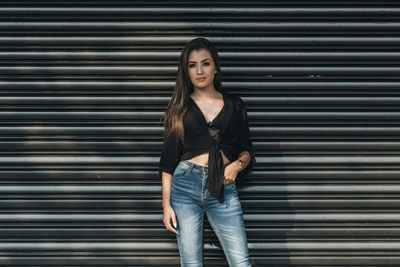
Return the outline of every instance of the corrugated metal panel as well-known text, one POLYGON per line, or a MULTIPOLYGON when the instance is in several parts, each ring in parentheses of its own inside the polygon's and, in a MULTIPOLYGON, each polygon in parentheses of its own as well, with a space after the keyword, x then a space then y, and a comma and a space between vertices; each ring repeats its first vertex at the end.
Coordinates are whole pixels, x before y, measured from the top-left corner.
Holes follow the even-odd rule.
MULTIPOLYGON (((185 43, 194 37, 205 36, 215 43, 222 59, 223 83, 227 90, 242 97, 248 104, 250 124, 257 156, 256 168, 238 188, 244 210, 251 257, 258 266, 357 266, 400 265, 399 221, 400 165, 399 25, 400 2, 395 1, 29 1, 1 1, 0 6, 0 114, 1 118, 0 135, 0 266, 179 266, 179 254, 174 234, 167 231, 162 222, 161 185, 157 174, 163 128, 158 123, 172 92, 179 54, 185 43)), ((223 252, 205 217, 204 255, 205 266, 227 266, 223 252)))

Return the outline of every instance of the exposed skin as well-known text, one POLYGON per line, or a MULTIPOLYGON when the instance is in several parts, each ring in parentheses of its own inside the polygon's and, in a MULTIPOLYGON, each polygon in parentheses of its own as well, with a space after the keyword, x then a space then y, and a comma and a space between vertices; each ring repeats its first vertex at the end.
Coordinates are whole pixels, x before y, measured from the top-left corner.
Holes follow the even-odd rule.
MULTIPOLYGON (((195 90, 193 92, 190 96, 195 102, 202 112, 207 122, 212 121, 219 113, 224 105, 222 93, 216 90, 214 86, 213 81, 216 69, 211 55, 208 50, 204 49, 194 50, 190 53, 188 65, 188 74, 195 90), (201 77, 205 77, 206 79, 202 81, 197 80, 201 77)), ((179 234, 177 230, 171 226, 171 220, 176 226, 177 222, 176 217, 172 207, 170 204, 170 192, 172 181, 172 175, 165 172, 163 172, 163 204, 164 216, 163 221, 167 229, 177 234, 179 234)), ((237 159, 225 167, 223 184, 228 184, 234 182, 241 169, 238 163, 239 158, 243 163, 245 169, 251 161, 249 151, 242 151, 237 159)), ((209 151, 186 160, 198 165, 208 166, 208 158, 209 151)), ((224 164, 231 162, 220 149, 223 160, 224 164)))

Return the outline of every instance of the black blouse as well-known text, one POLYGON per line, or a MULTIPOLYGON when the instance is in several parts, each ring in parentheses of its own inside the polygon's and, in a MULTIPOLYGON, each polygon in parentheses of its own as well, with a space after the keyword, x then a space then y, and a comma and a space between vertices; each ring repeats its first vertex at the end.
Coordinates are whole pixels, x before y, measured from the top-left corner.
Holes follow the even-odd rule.
POLYGON ((224 177, 223 160, 219 149, 221 149, 230 162, 237 160, 241 152, 246 151, 250 153, 251 159, 250 163, 245 170, 239 172, 240 178, 252 169, 256 160, 249 129, 246 105, 244 101, 238 96, 222 91, 224 105, 220 112, 213 121, 207 122, 202 112, 194 100, 188 96, 187 111, 183 117, 183 124, 185 132, 185 136, 183 145, 174 134, 169 138, 163 142, 161 157, 159 163, 159 174, 162 179, 162 171, 173 175, 175 169, 180 161, 188 159, 208 151, 209 152, 208 167, 208 190, 212 196, 217 197, 221 204, 224 200, 224 190, 223 181, 224 177))

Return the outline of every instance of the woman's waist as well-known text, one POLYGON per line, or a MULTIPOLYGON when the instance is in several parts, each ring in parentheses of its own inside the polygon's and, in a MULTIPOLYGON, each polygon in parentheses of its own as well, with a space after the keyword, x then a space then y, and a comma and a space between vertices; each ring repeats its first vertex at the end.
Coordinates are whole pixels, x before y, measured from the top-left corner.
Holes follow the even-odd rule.
MULTIPOLYGON (((186 160, 194 164, 200 165, 206 167, 208 167, 209 152, 207 150, 206 152, 188 153, 182 154, 181 159, 182 160, 186 160)), ((220 150, 223 162, 224 165, 229 163, 231 162, 227 156, 220 150)))

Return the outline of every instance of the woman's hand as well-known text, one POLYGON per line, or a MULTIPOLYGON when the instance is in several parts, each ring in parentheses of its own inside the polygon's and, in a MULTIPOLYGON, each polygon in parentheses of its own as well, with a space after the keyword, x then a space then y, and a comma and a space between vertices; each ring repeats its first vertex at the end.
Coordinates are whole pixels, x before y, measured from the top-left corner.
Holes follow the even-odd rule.
POLYGON ((240 167, 238 165, 236 161, 234 161, 225 167, 224 174, 224 179, 223 183, 225 184, 229 184, 235 181, 236 178, 239 172, 240 167))
POLYGON ((177 226, 177 222, 175 213, 171 205, 166 205, 165 207, 164 205, 163 212, 164 216, 163 217, 163 221, 165 226, 169 231, 174 232, 174 233, 179 235, 179 232, 175 229, 177 226), (175 228, 172 226, 171 221, 171 220, 175 227, 175 228))

